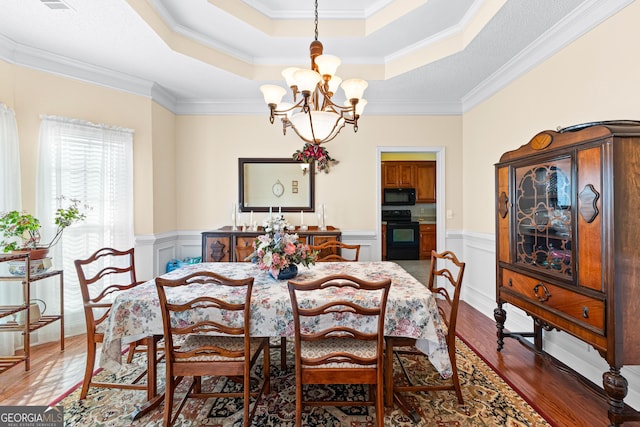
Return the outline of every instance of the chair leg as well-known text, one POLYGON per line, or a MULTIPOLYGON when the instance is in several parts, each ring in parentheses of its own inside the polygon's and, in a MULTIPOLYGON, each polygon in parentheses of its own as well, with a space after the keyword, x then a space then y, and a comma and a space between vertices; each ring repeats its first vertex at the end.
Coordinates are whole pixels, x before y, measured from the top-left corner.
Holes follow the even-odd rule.
POLYGON ((376 387, 376 423, 378 427, 384 427, 385 408, 383 396, 384 392, 384 385, 381 377, 376 387))
POLYGON ((129 347, 127 359, 127 363, 130 364, 132 361, 135 354, 135 351, 137 342, 133 342, 129 344, 129 347))
POLYGON ((286 345, 287 341, 286 337, 281 337, 280 351, 281 363, 281 369, 283 372, 286 371, 286 365, 287 367, 286 360, 286 345))
POLYGON ((296 427, 302 427, 302 419, 303 403, 302 382, 300 369, 296 368, 296 414, 295 423, 296 427))
POLYGON ((163 426, 167 427, 172 425, 172 419, 173 399, 174 389, 175 385, 172 376, 168 373, 166 376, 165 394, 164 403, 163 426))
MULTIPOLYGON (((264 389, 264 394, 268 394, 271 392, 270 371, 270 358, 269 345, 267 341, 266 348, 263 349, 263 364, 264 362, 263 371, 264 376, 263 381, 265 382, 264 389)), ((287 338, 282 338, 285 340, 287 338)))
POLYGON ((385 377, 384 382, 386 390, 385 391, 385 407, 393 407, 393 344, 394 342, 392 338, 387 338, 385 352, 384 356, 385 360, 384 367, 384 373, 385 377))
POLYGON ((452 362, 452 380, 453 384, 459 404, 464 404, 464 402, 461 390, 456 362, 455 359, 455 348, 454 350, 452 358, 451 356, 452 362))
POLYGON ((96 351, 96 343, 92 339, 87 336, 87 357, 83 382, 80 397, 81 400, 85 399, 88 393, 89 388, 93 374, 95 361, 96 351))

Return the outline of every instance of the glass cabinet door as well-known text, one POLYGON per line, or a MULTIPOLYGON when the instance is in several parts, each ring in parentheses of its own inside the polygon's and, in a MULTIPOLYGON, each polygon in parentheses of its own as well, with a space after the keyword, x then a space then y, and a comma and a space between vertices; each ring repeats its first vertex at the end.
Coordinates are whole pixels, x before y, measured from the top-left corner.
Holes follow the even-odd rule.
POLYGON ((566 278, 573 278, 572 224, 571 199, 571 157, 516 168, 515 221, 516 240, 515 253, 516 263, 539 269, 566 278))

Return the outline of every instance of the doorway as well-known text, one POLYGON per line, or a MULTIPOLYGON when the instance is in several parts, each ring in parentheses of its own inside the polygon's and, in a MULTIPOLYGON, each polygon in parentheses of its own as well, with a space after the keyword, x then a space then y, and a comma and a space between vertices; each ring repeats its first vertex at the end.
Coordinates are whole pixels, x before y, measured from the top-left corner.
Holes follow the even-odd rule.
POLYGON ((382 226, 382 218, 381 214, 382 208, 382 197, 381 199, 382 188, 381 165, 383 154, 400 153, 404 155, 416 154, 416 157, 429 153, 435 155, 436 167, 436 205, 435 209, 436 215, 436 249, 440 250, 445 247, 445 237, 446 233, 445 226, 445 192, 444 194, 445 184, 444 180, 445 172, 445 151, 444 147, 408 146, 395 146, 391 147, 377 147, 377 204, 378 208, 377 217, 377 243, 376 247, 377 259, 382 259, 382 226))

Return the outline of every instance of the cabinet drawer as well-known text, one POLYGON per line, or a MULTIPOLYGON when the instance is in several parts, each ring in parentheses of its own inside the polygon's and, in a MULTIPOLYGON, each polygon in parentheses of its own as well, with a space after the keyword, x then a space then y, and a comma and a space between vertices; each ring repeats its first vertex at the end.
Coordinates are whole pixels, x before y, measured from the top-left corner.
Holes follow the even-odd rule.
POLYGON ((420 232, 436 232, 436 224, 420 224, 419 227, 420 228, 420 232))
POLYGON ((502 270, 502 279, 501 288, 545 309, 570 321, 595 329, 604 334, 605 325, 604 312, 604 300, 589 297, 573 291, 508 270, 502 270))

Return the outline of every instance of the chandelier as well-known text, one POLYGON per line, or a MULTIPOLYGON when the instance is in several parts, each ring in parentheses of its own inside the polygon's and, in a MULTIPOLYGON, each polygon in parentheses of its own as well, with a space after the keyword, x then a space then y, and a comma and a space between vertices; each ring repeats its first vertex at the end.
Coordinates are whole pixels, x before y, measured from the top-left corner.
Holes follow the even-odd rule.
POLYGON ((293 95, 293 103, 281 102, 287 90, 278 85, 262 85, 260 89, 270 110, 270 123, 273 124, 276 116, 281 117, 284 135, 290 126, 301 139, 311 144, 318 145, 333 140, 346 124, 352 125, 355 133, 358 129, 358 120, 367 102, 362 96, 369 83, 361 79, 349 79, 344 81, 334 74, 342 61, 336 56, 323 54, 323 45, 318 39, 318 1, 315 0, 315 39, 310 46, 311 69, 303 69, 292 67, 283 70, 282 74, 293 95), (346 100, 343 105, 335 104, 332 98, 340 85, 343 89, 346 100))

